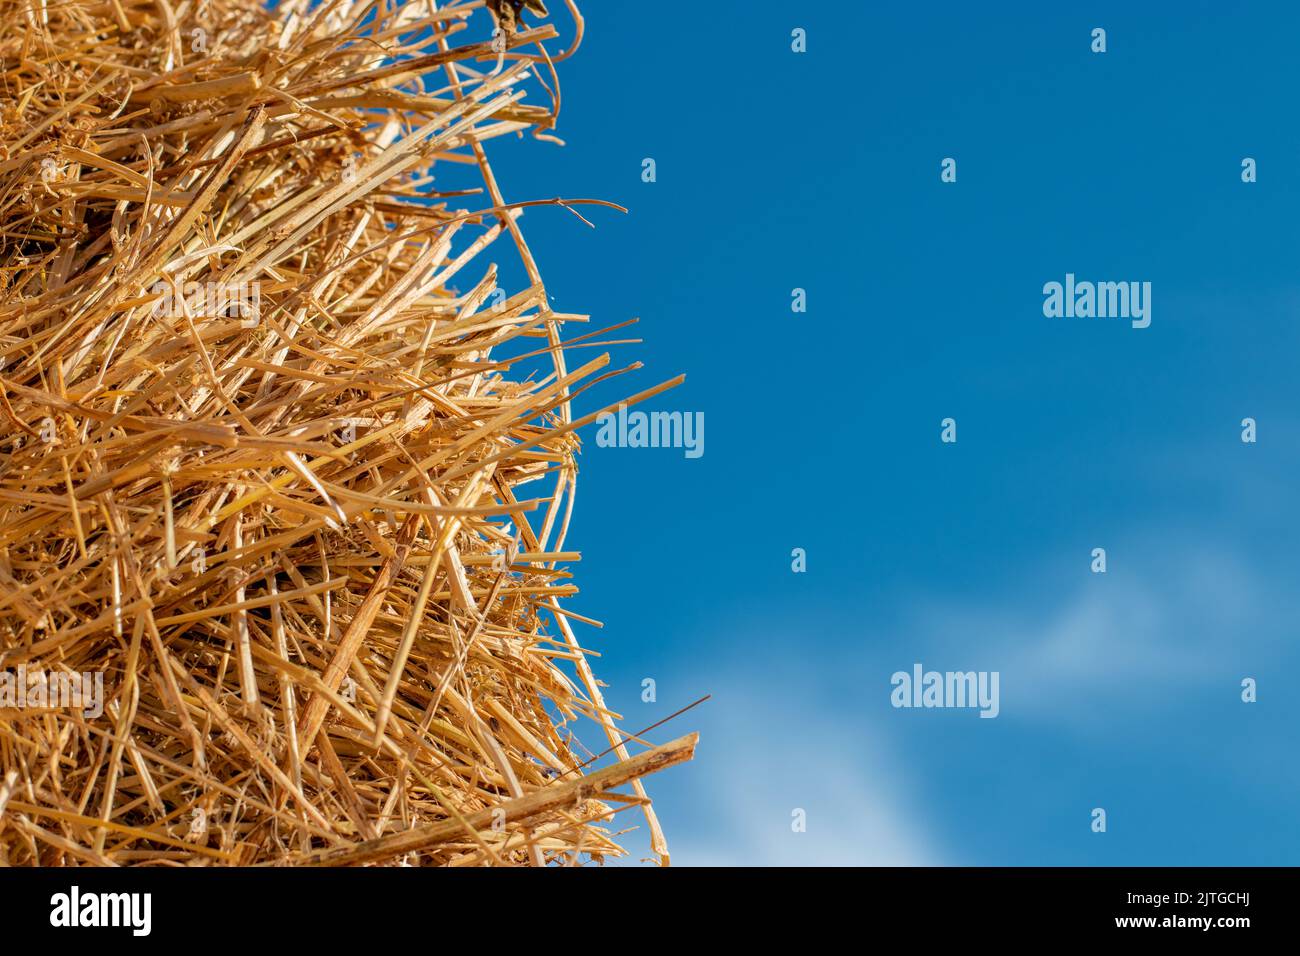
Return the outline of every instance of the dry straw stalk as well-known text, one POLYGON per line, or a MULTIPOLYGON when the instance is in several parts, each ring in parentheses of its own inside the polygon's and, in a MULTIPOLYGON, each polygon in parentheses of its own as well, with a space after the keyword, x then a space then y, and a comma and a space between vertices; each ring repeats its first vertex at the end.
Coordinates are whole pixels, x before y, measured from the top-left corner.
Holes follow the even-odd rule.
MULTIPOLYGON (((571 408, 590 385, 613 374, 600 332, 567 333, 587 317, 555 313, 519 223, 527 203, 506 203, 482 143, 505 134, 552 140, 560 103, 556 66, 580 44, 583 18, 566 0, 577 35, 562 53, 540 2, 282 2, 269 11, 257 0, 0 1, 3 146, 0 173, 0 670, 22 697, 0 702, 0 864, 168 865, 342 863, 446 865, 574 863, 620 853, 610 819, 621 809, 641 808, 661 863, 668 851, 639 778, 693 756, 694 736, 631 756, 573 630, 561 600, 574 592, 565 540, 576 487, 577 430, 603 409, 575 418, 571 408), (582 717, 599 725, 615 762, 599 770, 569 728, 582 717), (496 249, 518 254, 528 281, 509 296, 497 295, 496 249), (479 185, 439 192, 436 171, 475 177, 479 185), (102 676, 101 714, 89 688, 102 676), (77 707, 58 695, 85 690, 77 707), (522 101, 540 89, 545 106, 522 101)), ((677 383, 677 378, 627 399, 641 401, 677 383)), ((576 213, 586 201, 546 200, 576 213)))

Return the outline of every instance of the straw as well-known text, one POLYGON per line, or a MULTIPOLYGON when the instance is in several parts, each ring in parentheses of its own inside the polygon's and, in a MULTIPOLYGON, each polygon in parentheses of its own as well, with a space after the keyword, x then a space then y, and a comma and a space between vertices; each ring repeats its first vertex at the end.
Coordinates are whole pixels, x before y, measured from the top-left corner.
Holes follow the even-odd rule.
MULTIPOLYGON (((538 0, 398 3, 221 0, 173 5, 161 0, 3 4, 0 181, 0 681, 0 865, 578 864, 620 855, 614 814, 637 807, 662 865, 670 858, 640 778, 693 756, 694 735, 633 755, 571 626, 600 624, 561 605, 576 589, 570 568, 581 556, 565 541, 576 485, 579 428, 618 404, 581 410, 591 385, 640 366, 613 367, 607 330, 571 332, 588 317, 555 312, 520 221, 527 209, 590 221, 613 204, 587 199, 506 200, 483 143, 508 134, 553 143, 560 103, 557 65, 581 44, 582 15, 566 0, 574 40, 561 53, 547 47, 561 35, 538 0), (594 767, 576 733, 591 720, 614 762, 594 767), (498 261, 517 255, 525 284, 498 292, 498 261)), ((622 400, 643 401, 678 383, 679 376, 622 400)))

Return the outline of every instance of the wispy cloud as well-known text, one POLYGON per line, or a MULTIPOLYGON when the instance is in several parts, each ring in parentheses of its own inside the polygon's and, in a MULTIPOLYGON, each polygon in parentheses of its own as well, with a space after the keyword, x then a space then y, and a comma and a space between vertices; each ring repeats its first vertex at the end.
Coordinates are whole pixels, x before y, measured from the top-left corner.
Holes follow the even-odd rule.
POLYGON ((956 654, 978 667, 1002 672, 1003 715, 1010 719, 1101 719, 1128 702, 1139 708, 1158 702, 1177 689, 1201 689, 1218 681, 1229 695, 1244 668, 1272 661, 1286 646, 1280 623, 1294 619, 1295 602, 1288 587, 1265 569, 1249 566, 1225 550, 1189 547, 1112 552, 1108 573, 1092 575, 1082 560, 1079 579, 1055 601, 1043 600, 1044 589, 1036 583, 1028 589, 1038 597, 1033 603, 987 600, 975 605, 930 607, 917 615, 917 630, 934 654, 956 654))
MULTIPOLYGON (((1237 700, 1241 676, 1258 676, 1273 694, 1298 654, 1288 629, 1300 606, 1287 584, 1288 571, 1246 560, 1230 547, 1154 533, 1136 542, 1113 542, 1106 575, 1089 573, 1086 552, 1077 571, 1041 565, 1000 592, 958 599, 926 592, 897 597, 904 604, 855 614, 863 629, 845 641, 844 615, 834 624, 798 619, 733 620, 745 643, 694 661, 693 682, 703 671, 724 677, 709 687, 715 698, 700 714, 701 750, 689 771, 672 780, 671 807, 689 807, 670 829, 674 861, 682 865, 936 865, 991 862, 963 840, 970 814, 954 814, 954 767, 999 780, 971 800, 994 800, 993 794, 1043 794, 1042 814, 1050 815, 1060 787, 1020 761, 1001 762, 1010 748, 1047 748, 1067 740, 1074 753, 1144 754, 1177 766, 1176 751, 1195 752, 1193 737, 1160 737, 1158 743, 1133 736, 1133 726, 1167 726, 1237 700), (889 707, 890 674, 920 661, 930 669, 995 670, 1001 673, 1001 712, 997 721, 970 720, 971 714, 906 713, 889 707), (807 832, 791 832, 791 811, 806 810, 807 832)), ((989 803, 982 818, 1012 833, 1037 834, 989 803)), ((1044 850, 1043 863, 1062 860, 1044 850)))
POLYGON ((675 862, 685 865, 942 865, 943 855, 916 814, 919 805, 909 791, 910 782, 884 741, 863 734, 861 730, 807 709, 795 717, 771 718, 772 702, 788 699, 789 686, 749 684, 717 692, 714 726, 706 730, 703 749, 686 793, 679 796, 693 804, 689 828, 676 831, 673 848, 675 862), (793 832, 791 814, 798 808, 806 813, 806 831, 793 832))

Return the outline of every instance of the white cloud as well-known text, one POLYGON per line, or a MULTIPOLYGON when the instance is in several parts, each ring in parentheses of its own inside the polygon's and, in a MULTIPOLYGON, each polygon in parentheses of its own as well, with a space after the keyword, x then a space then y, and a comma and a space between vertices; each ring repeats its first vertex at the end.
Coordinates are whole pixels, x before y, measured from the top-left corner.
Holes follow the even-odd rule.
POLYGON ((1076 578, 1041 566, 996 595, 945 602, 934 593, 913 599, 909 606, 860 615, 861 630, 849 635, 806 619, 732 621, 731 627, 751 639, 710 661, 695 660, 694 681, 703 672, 728 675, 694 725, 703 731, 698 757, 673 785, 671 806, 686 809, 668 830, 675 865, 951 865, 966 862, 960 844, 948 845, 943 812, 931 798, 947 748, 972 732, 999 753, 998 735, 1028 725, 1043 733, 1112 734, 1111 722, 1132 723, 1143 711, 1176 712, 1185 700, 1236 699, 1241 675, 1279 666, 1291 647, 1287 628, 1299 609, 1282 573, 1238 559, 1232 551, 1159 535, 1159 547, 1114 543, 1106 575, 1091 575, 1085 552, 1076 578), (1000 670, 1001 714, 995 722, 914 719, 888 707, 889 675, 918 661, 929 669, 1000 670), (807 810, 807 832, 791 832, 791 809, 807 810), (885 630, 872 619, 902 622, 885 630))
POLYGON ((780 711, 779 701, 817 699, 816 689, 763 688, 748 684, 742 693, 717 692, 714 728, 705 732, 687 791, 676 798, 692 805, 689 830, 676 829, 671 846, 675 865, 802 865, 817 866, 862 865, 913 866, 942 864, 941 855, 915 814, 918 802, 909 798, 905 761, 895 759, 881 740, 867 738, 857 727, 832 722, 826 714, 809 715, 807 706, 790 715, 780 711), (806 832, 792 832, 792 810, 806 810, 806 832))
POLYGON ((1056 716, 1068 722, 1105 717, 1117 705, 1166 700, 1170 694, 1221 681, 1228 694, 1240 679, 1236 669, 1244 657, 1258 661, 1268 657, 1278 648, 1278 623, 1293 618, 1294 602, 1286 588, 1268 587, 1264 575, 1218 550, 1166 547, 1157 557, 1147 550, 1125 554, 1111 551, 1108 573, 1092 575, 1081 560, 1079 581, 1055 605, 1042 601, 1046 590, 1041 581, 1030 586, 1037 599, 1034 606, 989 603, 931 611, 917 617, 926 666, 945 670, 945 658, 953 658, 953 667, 1000 670, 1003 718, 1056 716))

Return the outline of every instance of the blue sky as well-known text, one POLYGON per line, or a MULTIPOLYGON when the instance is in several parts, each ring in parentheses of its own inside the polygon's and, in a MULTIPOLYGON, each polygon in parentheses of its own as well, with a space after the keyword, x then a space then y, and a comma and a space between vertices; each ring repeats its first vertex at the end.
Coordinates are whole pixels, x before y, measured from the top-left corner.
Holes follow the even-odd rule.
MULTIPOLYGON (((705 413, 706 454, 692 461, 675 449, 598 448, 588 428, 569 546, 582 550, 571 608, 607 624, 578 632, 631 731, 708 692, 715 697, 653 738, 701 730, 697 760, 648 780, 677 864, 1300 864, 1296 610, 1297 347, 1300 129, 1294 121, 1300 9, 1291 4, 799 4, 739 1, 691 4, 670 24, 654 5, 586 3, 587 42, 562 68, 564 148, 498 139, 487 146, 508 200, 592 196, 629 206, 629 216, 597 209, 593 232, 559 209, 531 209, 521 221, 558 310, 592 314, 593 328, 638 316, 644 345, 621 347, 614 358, 647 366, 585 396, 587 410, 685 371, 688 381, 647 407, 705 413), (1001 715, 890 707, 890 674, 919 662, 932 669, 1001 672, 1001 715), (1043 317, 1043 285, 1069 273, 1082 279, 1152 283, 1152 323, 1043 317), (1241 678, 1258 680, 1258 703, 1240 702, 1241 678), (1090 573, 1094 547, 1107 549, 1107 574, 1090 573), (1107 833, 1090 832, 1092 808, 1107 809, 1107 833), (939 442, 944 417, 958 421, 958 442, 939 442), (1242 158, 1258 161, 1258 183, 1241 182, 1242 158), (957 159, 957 183, 939 181, 944 157, 957 159), (1258 420, 1258 443, 1239 440, 1246 416, 1258 420), (807 573, 791 573, 793 547, 807 549, 807 573), (808 312, 791 313, 793 288, 807 289, 808 312), (793 28, 807 30, 808 53, 790 51, 793 28), (1107 30, 1107 52, 1090 52, 1092 28, 1107 30), (642 678, 657 680, 657 702, 641 703, 642 678), (807 833, 791 832, 792 809, 807 811, 807 833), (641 182, 643 158, 656 160, 657 182, 641 182)), ((646 854, 644 829, 625 837, 637 857, 646 854)))

